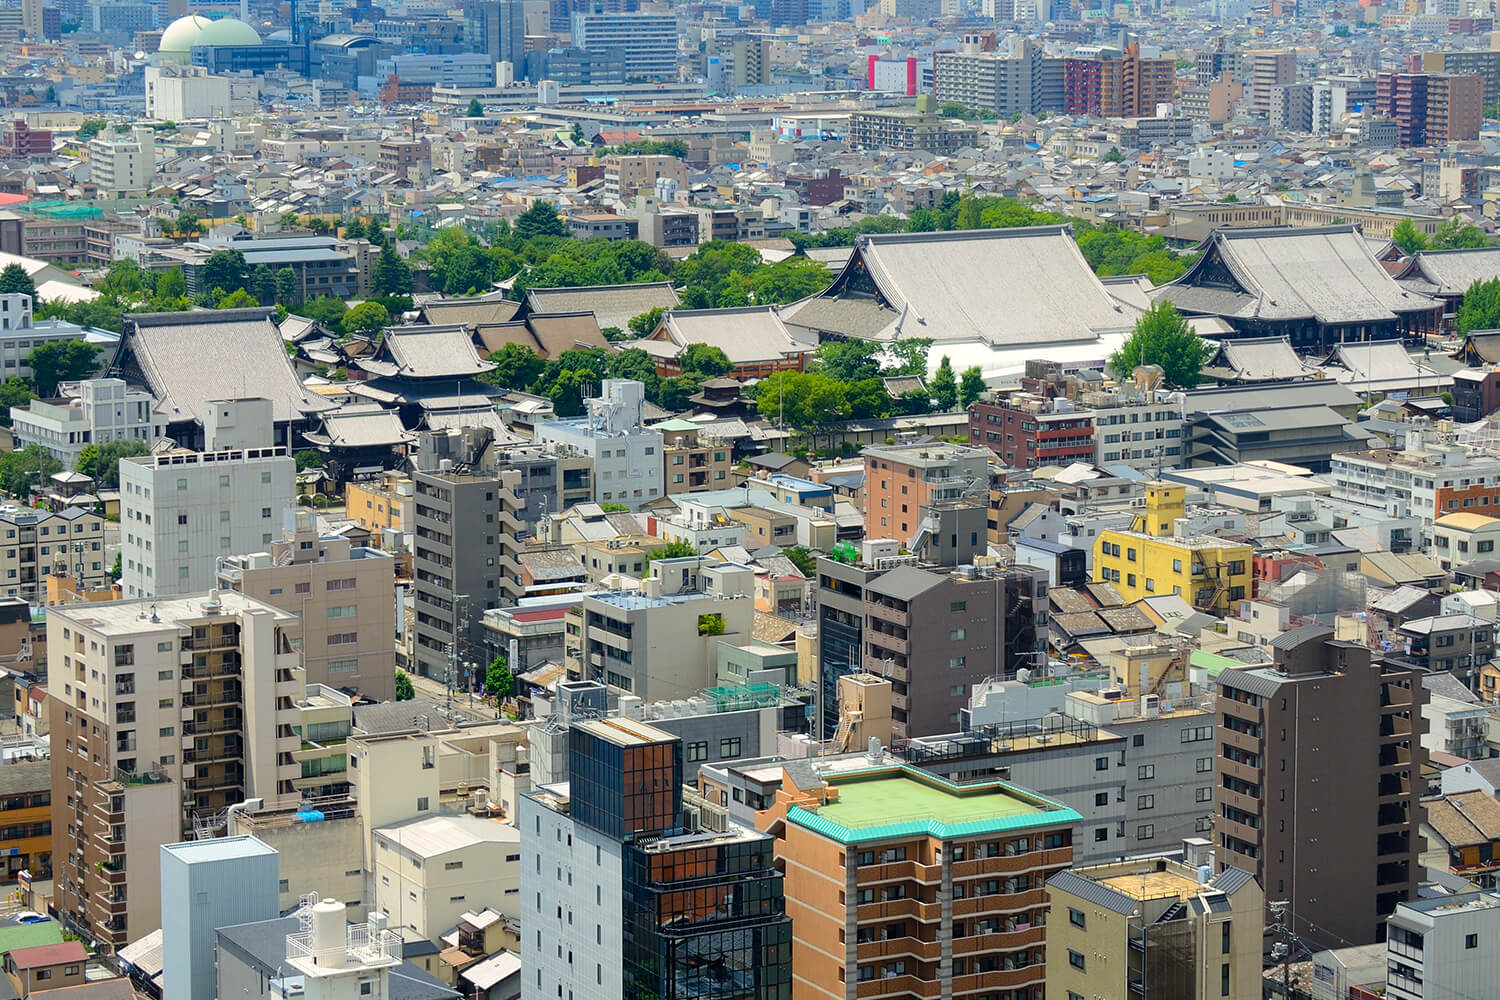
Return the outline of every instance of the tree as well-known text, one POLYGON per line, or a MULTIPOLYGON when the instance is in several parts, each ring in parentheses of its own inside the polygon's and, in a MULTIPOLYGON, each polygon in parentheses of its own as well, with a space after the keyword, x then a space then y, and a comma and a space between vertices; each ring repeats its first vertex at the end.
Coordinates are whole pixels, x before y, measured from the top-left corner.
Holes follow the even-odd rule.
POLYGON ((410 677, 403 671, 397 669, 395 679, 395 701, 410 701, 415 699, 415 691, 410 677))
POLYGON ((294 459, 296 471, 301 472, 308 469, 321 468, 326 464, 323 455, 318 451, 311 449, 304 449, 295 453, 294 459))
POLYGON ((386 244, 380 251, 372 273, 372 284, 377 294, 385 296, 408 295, 414 290, 410 265, 398 255, 392 246, 386 244))
POLYGON ((813 577, 816 572, 816 557, 806 548, 800 545, 784 548, 781 554, 794 564, 802 575, 809 578, 813 577))
POLYGON ((1456 216, 1444 222, 1433 236, 1431 243, 1432 249, 1471 249, 1485 247, 1488 243, 1484 234, 1474 225, 1461 222, 1456 216))
POLYGON ((881 374, 880 357, 880 346, 869 340, 855 338, 847 340, 828 340, 819 345, 814 352, 808 369, 847 384, 878 378, 881 374))
POLYGON ((500 350, 489 355, 488 360, 497 366, 494 370, 478 376, 480 380, 506 389, 523 389, 535 382, 547 365, 531 348, 515 343, 507 343, 500 350))
POLYGON ((959 383, 959 399, 961 404, 965 409, 983 395, 986 389, 981 368, 973 365, 962 373, 959 383))
POLYGON ((238 250, 231 249, 213 251, 202 265, 199 277, 199 288, 204 289, 222 289, 226 294, 246 287, 249 275, 248 268, 244 255, 238 250))
POLYGON ((466 117, 476 118, 484 116, 484 109, 482 103, 476 98, 472 98, 467 107, 466 117))
POLYGON ((645 337, 654 332, 666 310, 662 307, 658 306, 631 318, 628 322, 629 329, 638 337, 645 337))
POLYGON ((702 379, 695 373, 683 373, 660 381, 657 403, 664 409, 674 412, 686 411, 692 404, 690 398, 701 390, 702 379))
POLYGON ((641 348, 631 347, 620 351, 611 358, 608 365, 610 377, 632 379, 644 383, 647 397, 655 401, 659 400, 661 380, 656 368, 655 359, 641 348))
POLYGON ((75 466, 75 470, 91 477, 94 481, 96 489, 116 489, 119 485, 119 464, 121 459, 148 454, 150 447, 147 442, 137 439, 119 439, 99 445, 88 445, 82 450, 75 466))
POLYGON ((12 423, 10 411, 12 407, 25 407, 36 397, 26 382, 15 375, 0 383, 0 426, 11 427, 12 423))
POLYGON ((949 356, 943 355, 929 385, 934 405, 939 410, 945 412, 955 409, 958 398, 958 389, 955 375, 949 356))
POLYGON ((689 345, 682 353, 680 361, 684 373, 695 373, 708 378, 724 375, 733 369, 733 365, 725 352, 719 347, 701 343, 695 343, 689 345))
POLYGON ((108 125, 108 121, 101 119, 88 119, 81 123, 77 130, 77 135, 80 140, 86 142, 92 139, 108 125))
POLYGON ((834 274, 823 264, 805 257, 792 257, 758 269, 749 277, 749 284, 756 303, 765 305, 791 303, 823 291, 832 281, 834 274))
POLYGON ((675 539, 661 546, 649 550, 646 555, 647 564, 653 561, 663 559, 687 558, 699 555, 691 543, 683 539, 675 539))
POLYGON ((1138 319, 1132 332, 1120 348, 1109 360, 1109 367, 1119 378, 1127 377, 1138 365, 1153 364, 1161 367, 1167 386, 1173 388, 1191 388, 1196 386, 1201 368, 1212 355, 1212 348, 1199 338, 1171 303, 1159 300, 1138 319))
POLYGON ((275 298, 277 303, 283 305, 291 305, 296 301, 298 284, 296 273, 290 266, 284 266, 275 272, 275 298))
POLYGON ((250 289, 258 304, 265 306, 273 305, 276 301, 276 282, 275 273, 266 264, 259 264, 252 270, 250 278, 250 289))
POLYGON ((322 235, 327 233, 333 228, 329 220, 319 217, 310 218, 306 225, 308 229, 315 234, 322 235))
POLYGON ((320 324, 326 329, 337 335, 342 335, 344 317, 347 311, 347 304, 341 299, 330 296, 319 296, 303 302, 299 308, 299 314, 320 324))
POLYGON ((113 579, 116 581, 120 580, 123 574, 123 568, 122 553, 117 552, 113 563, 109 572, 113 579))
POLYGON ((61 464, 35 444, 30 444, 24 450, 9 452, 0 457, 0 489, 16 497, 27 497, 33 489, 40 488, 50 476, 63 470, 61 464))
POLYGON ((197 235, 200 231, 201 225, 201 216, 197 213, 187 209, 180 211, 173 224, 173 228, 177 235, 185 237, 197 235))
POLYGON ((345 239, 352 240, 363 239, 365 236, 365 229, 363 224, 359 218, 356 216, 342 223, 343 229, 343 235, 345 239))
POLYGON ((980 207, 978 201, 970 191, 962 197, 959 203, 956 222, 956 227, 961 230, 979 229, 982 223, 980 207))
POLYGON ((1413 254, 1427 248, 1427 238, 1418 231, 1410 219, 1403 219, 1394 229, 1392 233, 1392 239, 1396 246, 1405 254, 1413 254))
POLYGON ((566 229, 553 204, 544 200, 539 200, 534 203, 516 219, 513 229, 515 236, 522 241, 528 241, 540 236, 567 236, 566 229))
POLYGON ((756 399, 758 412, 767 421, 787 424, 804 429, 820 427, 849 417, 851 410, 845 386, 822 374, 784 371, 775 373, 758 383, 756 399))
POLYGON ((1231 192, 1222 199, 1223 203, 1230 204, 1238 203, 1239 201, 1237 194, 1231 192))
POLYGON ((278 220, 278 225, 282 228, 296 228, 300 226, 300 218, 297 213, 289 211, 282 214, 278 220))
POLYGON ((514 692, 515 685, 514 678, 508 666, 505 656, 497 656, 489 665, 486 672, 484 687, 485 694, 500 700, 510 697, 514 692))
POLYGON ((254 295, 243 288, 239 288, 226 295, 216 303, 215 309, 254 308, 261 305, 254 295))
POLYGON ((26 364, 32 371, 37 393, 44 398, 54 395, 59 382, 89 378, 94 374, 99 346, 80 340, 46 342, 31 351, 26 360, 26 364))
POLYGON ((913 376, 926 378, 928 351, 934 341, 930 338, 904 338, 892 344, 888 350, 895 361, 882 373, 889 377, 913 376))
POLYGON ((1112 146, 1101 158, 1102 162, 1113 163, 1122 162, 1125 158, 1123 153, 1116 147, 1112 146))
POLYGON ((580 122, 575 120, 572 125, 570 136, 572 142, 576 145, 582 145, 586 142, 586 138, 580 122))
POLYGON ((343 325, 346 336, 356 334, 373 337, 381 332, 390 322, 390 317, 386 309, 378 303, 367 301, 353 307, 343 316, 343 325))
POLYGON ((1500 328, 1500 279, 1475 281, 1465 293, 1455 318, 1456 331, 1463 337, 1474 331, 1500 328))
POLYGON ((19 263, 12 263, 0 270, 0 293, 7 294, 25 294, 35 299, 36 290, 34 281, 19 263))

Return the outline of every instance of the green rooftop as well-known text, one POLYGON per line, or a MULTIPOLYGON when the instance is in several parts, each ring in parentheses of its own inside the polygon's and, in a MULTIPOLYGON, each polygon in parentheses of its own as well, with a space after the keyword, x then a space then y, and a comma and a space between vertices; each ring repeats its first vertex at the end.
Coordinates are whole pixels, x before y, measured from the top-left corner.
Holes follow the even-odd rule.
POLYGON ((1190 666, 1205 670, 1210 676, 1216 676, 1224 669, 1230 667, 1243 667, 1247 664, 1242 661, 1201 650, 1191 650, 1189 660, 1190 666))
POLYGON ((43 923, 23 924, 0 927, 0 956, 17 949, 63 943, 63 938, 60 925, 55 921, 49 920, 43 923))
POLYGON ((926 834, 943 840, 1080 821, 1081 816, 1068 807, 999 781, 956 784, 914 768, 896 766, 826 776, 825 780, 838 790, 837 800, 812 811, 793 806, 787 820, 844 843, 926 834))

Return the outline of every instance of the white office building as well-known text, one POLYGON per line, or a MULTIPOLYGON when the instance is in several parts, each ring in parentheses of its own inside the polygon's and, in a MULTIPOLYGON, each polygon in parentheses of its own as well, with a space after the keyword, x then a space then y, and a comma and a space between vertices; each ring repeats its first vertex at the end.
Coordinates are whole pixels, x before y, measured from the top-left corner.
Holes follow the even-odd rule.
POLYGON ((103 198, 122 197, 134 194, 145 194, 153 182, 156 171, 156 153, 154 133, 149 127, 139 126, 122 135, 106 132, 90 141, 88 147, 91 178, 103 198))
POLYGON ((594 500, 603 503, 619 503, 633 509, 664 496, 663 459, 663 434, 643 427, 644 384, 633 380, 604 380, 601 397, 586 400, 587 416, 546 422, 536 426, 535 440, 556 454, 587 457, 593 461, 594 500))
POLYGON ((11 414, 16 447, 20 449, 35 444, 62 463, 65 469, 74 469, 81 451, 90 444, 100 445, 119 440, 138 440, 149 444, 166 433, 166 416, 155 411, 151 393, 130 388, 123 379, 105 378, 60 384, 58 400, 34 400, 28 407, 11 407, 11 414))
POLYGON ((122 582, 125 598, 168 597, 217 587, 217 560, 239 553, 264 550, 278 534, 284 510, 296 501, 295 463, 286 448, 272 445, 272 403, 267 399, 209 401, 205 414, 205 452, 176 449, 123 460, 120 465, 122 582))
POLYGON ((623 50, 625 57, 625 74, 628 79, 661 80, 676 80, 678 37, 676 17, 671 14, 636 12, 590 13, 573 13, 572 28, 573 47, 601 53, 613 49, 623 50))
POLYGON ((32 297, 21 293, 0 294, 0 380, 14 376, 29 380, 33 374, 26 360, 34 349, 50 342, 89 339, 88 334, 83 327, 60 320, 34 321, 32 297))
POLYGON ((1387 971, 1386 996, 1392 1000, 1446 1000, 1450 998, 1493 996, 1500 977, 1500 950, 1494 946, 1500 935, 1500 893, 1476 891, 1399 903, 1387 922, 1387 971))

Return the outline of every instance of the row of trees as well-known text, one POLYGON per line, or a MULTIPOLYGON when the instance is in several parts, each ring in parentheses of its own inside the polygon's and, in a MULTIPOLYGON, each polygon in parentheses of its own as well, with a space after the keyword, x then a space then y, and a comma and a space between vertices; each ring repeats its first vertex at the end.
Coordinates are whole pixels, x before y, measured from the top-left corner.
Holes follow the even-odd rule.
POLYGON ((1485 247, 1489 242, 1484 233, 1472 224, 1464 223, 1455 216, 1443 222, 1430 238, 1419 231, 1410 219, 1403 220, 1393 229, 1392 240, 1403 253, 1412 254, 1423 250, 1468 249, 1485 247))
POLYGON ((684 410, 689 404, 689 397, 698 392, 704 380, 727 373, 733 365, 721 349, 703 344, 689 345, 682 358, 683 373, 662 379, 651 355, 636 347, 613 352, 598 348, 568 350, 550 361, 543 361, 532 349, 516 344, 509 344, 488 357, 497 367, 479 378, 503 388, 522 389, 548 397, 559 416, 576 416, 584 413, 583 401, 590 392, 597 392, 604 378, 624 378, 642 381, 648 399, 669 410, 684 410))

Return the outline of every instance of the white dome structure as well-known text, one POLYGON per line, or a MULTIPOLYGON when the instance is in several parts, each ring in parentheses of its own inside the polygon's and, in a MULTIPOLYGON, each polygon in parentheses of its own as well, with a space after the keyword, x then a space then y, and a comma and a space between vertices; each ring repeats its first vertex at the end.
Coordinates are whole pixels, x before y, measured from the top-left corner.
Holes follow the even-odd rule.
POLYGON ((198 15, 189 15, 174 20, 163 32, 158 51, 163 62, 187 63, 190 59, 190 49, 196 45, 260 45, 262 40, 254 28, 242 21, 231 18, 214 20, 198 15))

